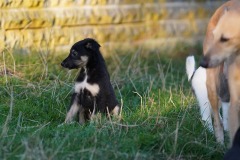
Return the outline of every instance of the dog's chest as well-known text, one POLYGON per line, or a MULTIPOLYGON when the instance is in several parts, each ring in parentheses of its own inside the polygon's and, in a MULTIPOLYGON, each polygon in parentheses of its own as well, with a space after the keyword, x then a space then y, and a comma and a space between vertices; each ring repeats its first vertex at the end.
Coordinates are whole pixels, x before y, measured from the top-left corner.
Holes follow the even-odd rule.
POLYGON ((87 80, 88 76, 86 74, 85 77, 83 81, 81 82, 76 82, 74 87, 75 93, 79 93, 83 90, 86 89, 93 95, 91 96, 95 96, 99 93, 99 89, 100 89, 98 84, 91 84, 87 82, 87 80))

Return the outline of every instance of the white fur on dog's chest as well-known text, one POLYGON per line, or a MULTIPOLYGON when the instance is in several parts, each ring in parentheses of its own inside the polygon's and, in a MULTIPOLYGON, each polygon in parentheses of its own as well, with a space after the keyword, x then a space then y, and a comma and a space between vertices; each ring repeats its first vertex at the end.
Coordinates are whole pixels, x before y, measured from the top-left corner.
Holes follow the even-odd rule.
POLYGON ((99 92, 99 85, 97 84, 89 84, 87 81, 87 75, 84 80, 85 81, 80 82, 76 82, 75 85, 74 90, 75 88, 75 93, 80 93, 80 91, 86 88, 90 93, 91 91, 92 96, 96 96, 99 92))

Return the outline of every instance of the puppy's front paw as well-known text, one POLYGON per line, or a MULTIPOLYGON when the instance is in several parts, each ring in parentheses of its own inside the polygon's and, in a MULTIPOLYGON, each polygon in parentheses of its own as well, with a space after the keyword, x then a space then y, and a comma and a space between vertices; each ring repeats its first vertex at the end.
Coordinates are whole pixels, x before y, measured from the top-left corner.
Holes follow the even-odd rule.
POLYGON ((57 127, 61 127, 67 123, 62 123, 57 126, 57 127))
POLYGON ((63 122, 66 124, 68 124, 75 123, 71 120, 67 119, 63 122))

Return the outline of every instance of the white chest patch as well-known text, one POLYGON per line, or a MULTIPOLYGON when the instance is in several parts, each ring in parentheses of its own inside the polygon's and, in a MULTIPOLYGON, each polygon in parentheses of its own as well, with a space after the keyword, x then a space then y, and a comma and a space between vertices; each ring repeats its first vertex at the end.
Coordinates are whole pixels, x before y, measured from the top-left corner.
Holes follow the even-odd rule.
POLYGON ((91 84, 87 83, 87 75, 84 80, 85 81, 80 82, 76 82, 75 85, 74 90, 75 88, 75 93, 80 93, 80 91, 86 88, 92 95, 92 96, 96 96, 99 92, 99 85, 97 84, 91 84))

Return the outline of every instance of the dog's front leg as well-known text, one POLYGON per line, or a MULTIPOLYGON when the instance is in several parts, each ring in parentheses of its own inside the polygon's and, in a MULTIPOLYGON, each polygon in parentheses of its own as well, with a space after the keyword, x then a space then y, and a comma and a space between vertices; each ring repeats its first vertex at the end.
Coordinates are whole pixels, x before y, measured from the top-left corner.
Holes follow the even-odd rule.
POLYGON ((240 123, 239 122, 239 116, 240 112, 239 111, 239 106, 240 108, 239 102, 236 102, 232 100, 230 104, 229 111, 229 129, 230 141, 230 145, 232 144, 234 136, 238 128, 240 123))
POLYGON ((65 123, 69 123, 72 122, 72 121, 74 117, 77 113, 78 112, 80 107, 78 103, 77 93, 74 93, 72 96, 71 105, 69 110, 66 116, 65 123))
POLYGON ((229 70, 229 81, 230 99, 229 116, 229 128, 230 138, 230 142, 233 142, 233 139, 235 134, 237 130, 240 125, 240 56, 238 56, 233 64, 230 65, 229 70))
POLYGON ((206 84, 207 86, 209 100, 212 108, 212 110, 214 121, 214 130, 217 141, 222 144, 224 143, 224 134, 223 130, 222 121, 219 112, 219 101, 217 91, 218 86, 219 88, 219 83, 218 79, 219 71, 220 71, 219 67, 215 67, 217 68, 211 68, 207 69, 207 75, 208 75, 206 84))

